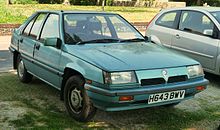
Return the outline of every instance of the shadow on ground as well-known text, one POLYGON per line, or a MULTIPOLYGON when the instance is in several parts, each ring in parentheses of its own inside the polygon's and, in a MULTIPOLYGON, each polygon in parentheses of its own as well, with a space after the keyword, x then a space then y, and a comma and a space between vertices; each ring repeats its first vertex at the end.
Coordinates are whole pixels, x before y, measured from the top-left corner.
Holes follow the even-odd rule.
MULTIPOLYGON (((209 80, 211 85, 213 85, 218 88, 220 89, 220 76, 209 73, 205 73, 205 78, 209 80)), ((219 91, 220 91, 220 90, 219 89, 219 91)))
POLYGON ((12 70, 12 54, 8 51, 10 50, 0 50, 0 72, 7 72, 11 70, 12 70))

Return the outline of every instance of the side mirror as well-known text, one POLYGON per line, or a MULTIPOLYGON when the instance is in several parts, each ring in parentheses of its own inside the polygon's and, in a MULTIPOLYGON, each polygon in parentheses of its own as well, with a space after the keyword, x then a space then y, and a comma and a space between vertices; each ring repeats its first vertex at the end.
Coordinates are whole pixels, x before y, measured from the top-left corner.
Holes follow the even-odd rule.
POLYGON ((149 40, 148 36, 144 36, 145 41, 148 41, 149 40))
POLYGON ((209 36, 213 36, 213 30, 211 29, 205 29, 203 32, 203 34, 209 36))
POLYGON ((157 38, 157 37, 153 35, 154 36, 149 36, 148 38, 148 42, 150 42, 157 45, 162 46, 164 45, 160 42, 159 38, 157 38))
POLYGON ((61 46, 62 42, 60 38, 46 38, 45 41, 44 45, 46 46, 50 46, 55 47, 59 49, 61 48, 61 46))

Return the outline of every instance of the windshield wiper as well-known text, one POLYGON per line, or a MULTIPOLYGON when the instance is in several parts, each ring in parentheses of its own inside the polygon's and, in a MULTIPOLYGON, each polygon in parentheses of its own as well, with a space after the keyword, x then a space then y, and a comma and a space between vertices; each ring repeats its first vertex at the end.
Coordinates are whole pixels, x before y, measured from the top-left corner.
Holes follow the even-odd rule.
POLYGON ((93 43, 105 43, 114 42, 118 42, 121 40, 115 39, 96 39, 96 40, 82 41, 76 43, 76 45, 82 44, 93 43))
POLYGON ((136 42, 147 41, 145 39, 141 38, 134 38, 132 39, 128 39, 122 40, 119 42, 136 42))

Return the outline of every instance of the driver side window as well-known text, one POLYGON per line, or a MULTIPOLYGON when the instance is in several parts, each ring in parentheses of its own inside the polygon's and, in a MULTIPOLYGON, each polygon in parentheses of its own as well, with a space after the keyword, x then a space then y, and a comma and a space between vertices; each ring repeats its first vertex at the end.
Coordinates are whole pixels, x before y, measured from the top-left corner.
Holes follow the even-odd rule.
POLYGON ((191 11, 183 11, 181 17, 179 25, 179 30, 185 31, 196 34, 208 36, 212 36, 213 35, 214 25, 212 21, 204 14, 199 12, 191 11))
POLYGON ((47 19, 44 25, 40 38, 40 40, 45 40, 47 38, 58 38, 60 37, 59 32, 59 16, 55 14, 50 14, 47 19))

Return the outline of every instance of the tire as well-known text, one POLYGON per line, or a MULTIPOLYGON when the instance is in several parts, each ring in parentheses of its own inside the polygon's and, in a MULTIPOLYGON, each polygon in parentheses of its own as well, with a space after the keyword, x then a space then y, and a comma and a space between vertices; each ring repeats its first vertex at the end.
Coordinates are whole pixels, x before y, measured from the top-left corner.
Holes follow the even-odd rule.
POLYGON ((65 85, 64 92, 64 102, 66 109, 70 116, 74 118, 75 120, 83 122, 86 122, 92 119, 94 116, 96 112, 96 108, 93 106, 91 101, 87 94, 85 89, 84 88, 84 81, 82 77, 81 79, 81 76, 74 75, 76 76, 71 76, 67 81, 65 85))
POLYGON ((23 60, 22 60, 20 55, 18 55, 17 62, 17 75, 20 81, 24 83, 28 83, 31 82, 31 81, 33 77, 30 73, 28 73, 25 67, 23 60))

